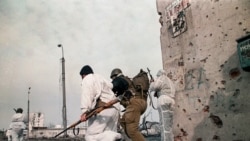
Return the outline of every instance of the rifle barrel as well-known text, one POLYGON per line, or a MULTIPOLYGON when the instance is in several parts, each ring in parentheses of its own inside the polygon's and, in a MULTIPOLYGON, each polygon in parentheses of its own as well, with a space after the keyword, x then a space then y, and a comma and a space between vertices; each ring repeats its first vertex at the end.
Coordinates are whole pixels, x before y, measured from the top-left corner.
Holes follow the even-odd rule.
POLYGON ((72 128, 81 123, 81 120, 78 120, 78 121, 65 129, 56 135, 55 138, 57 137, 69 129, 72 128))
POLYGON ((149 74, 152 81, 153 80, 154 82, 154 79, 150 72, 149 68, 147 68, 149 74))

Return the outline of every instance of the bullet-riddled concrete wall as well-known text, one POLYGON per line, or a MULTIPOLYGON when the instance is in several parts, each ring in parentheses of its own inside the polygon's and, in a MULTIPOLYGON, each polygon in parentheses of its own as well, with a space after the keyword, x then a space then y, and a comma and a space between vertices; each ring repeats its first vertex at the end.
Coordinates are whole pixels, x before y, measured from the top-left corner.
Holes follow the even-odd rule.
POLYGON ((176 141, 250 141, 250 72, 243 71, 240 65, 239 58, 237 51, 237 44, 236 40, 246 35, 250 34, 250 0, 157 0, 156 3, 159 16, 159 21, 162 26, 160 30, 163 65, 168 74, 175 83, 177 89, 174 122, 173 128, 176 141))

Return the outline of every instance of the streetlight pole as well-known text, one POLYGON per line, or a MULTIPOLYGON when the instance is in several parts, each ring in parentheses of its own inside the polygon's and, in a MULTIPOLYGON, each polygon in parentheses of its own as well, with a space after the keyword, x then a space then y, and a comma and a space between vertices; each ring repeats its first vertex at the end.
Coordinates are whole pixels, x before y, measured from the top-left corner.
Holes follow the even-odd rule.
MULTIPOLYGON (((57 46, 62 48, 62 56, 61 60, 62 64, 62 86, 63 90, 62 88, 63 96, 63 106, 62 111, 63 125, 64 131, 67 127, 67 122, 66 107, 66 95, 65 80, 65 61, 64 57, 63 46, 60 44, 57 46)), ((67 134, 67 132, 64 132, 64 136, 68 135, 67 134)))
POLYGON ((29 87, 28 94, 28 107, 27 114, 28 118, 27 116, 28 120, 28 127, 27 136, 27 140, 29 140, 29 130, 30 132, 29 127, 30 118, 29 120, 30 115, 29 117, 30 113, 30 102, 29 98, 30 92, 31 87, 29 87))

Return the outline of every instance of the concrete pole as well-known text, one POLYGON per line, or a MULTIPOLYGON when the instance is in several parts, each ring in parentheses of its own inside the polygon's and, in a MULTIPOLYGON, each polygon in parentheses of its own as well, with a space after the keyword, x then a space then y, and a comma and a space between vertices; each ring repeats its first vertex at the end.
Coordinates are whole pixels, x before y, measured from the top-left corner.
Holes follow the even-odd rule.
POLYGON ((29 120, 30 115, 29 117, 30 113, 30 102, 29 98, 30 92, 31 87, 29 87, 28 94, 28 107, 27 114, 28 118, 27 116, 28 120, 28 127, 27 136, 27 140, 29 141, 29 134, 30 130, 29 127, 30 123, 29 125, 30 119, 29 120))
MULTIPOLYGON (((62 64, 62 84, 63 100, 63 106, 62 111, 63 125, 64 131, 67 127, 67 122, 66 107, 66 95, 65 80, 65 61, 64 57, 63 46, 60 44, 57 46, 62 48, 62 56, 61 60, 62 64)), ((64 132, 64 136, 67 136, 67 132, 64 132)))

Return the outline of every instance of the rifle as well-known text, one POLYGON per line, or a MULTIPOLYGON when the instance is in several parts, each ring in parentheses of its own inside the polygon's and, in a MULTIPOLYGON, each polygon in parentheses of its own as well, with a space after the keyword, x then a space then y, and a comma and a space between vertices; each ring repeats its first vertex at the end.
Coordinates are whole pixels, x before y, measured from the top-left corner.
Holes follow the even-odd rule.
MULTIPOLYGON (((105 104, 105 105, 98 107, 95 108, 89 111, 87 111, 84 113, 82 114, 86 114, 86 119, 88 119, 93 116, 99 113, 105 109, 109 108, 114 104, 120 101, 121 100, 117 98, 117 99, 112 100, 105 104)), ((79 120, 78 121, 74 123, 62 131, 56 135, 55 136, 54 138, 58 137, 60 135, 69 129, 74 127, 81 123, 83 121, 79 120)))
MULTIPOLYGON (((149 74, 151 79, 151 82, 154 82, 154 79, 150 72, 149 68, 147 68, 149 74)), ((153 96, 158 98, 157 92, 155 92, 154 94, 155 95, 153 96)))
POLYGON ((147 68, 149 74, 152 82, 153 80, 154 82, 154 79, 150 72, 149 68, 147 68))
MULTIPOLYGON (((147 68, 148 74, 150 75, 151 81, 152 82, 154 82, 154 79, 150 72, 149 68, 147 68)), ((152 104, 152 106, 154 109, 158 109, 154 106, 152 98, 149 93, 149 97, 151 101, 150 104, 152 104)), ((154 97, 157 97, 158 99, 158 95, 156 91, 154 93, 154 97)))

